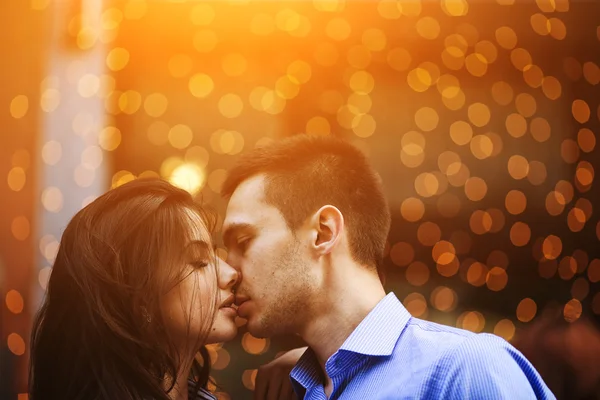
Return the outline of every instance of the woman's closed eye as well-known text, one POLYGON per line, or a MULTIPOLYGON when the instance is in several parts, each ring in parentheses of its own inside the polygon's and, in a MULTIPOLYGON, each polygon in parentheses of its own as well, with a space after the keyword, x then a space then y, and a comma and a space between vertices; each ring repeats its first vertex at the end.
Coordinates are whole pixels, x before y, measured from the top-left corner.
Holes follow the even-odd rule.
POLYGON ((203 260, 196 260, 189 263, 189 264, 195 268, 200 269, 207 267, 209 263, 207 261, 203 260))

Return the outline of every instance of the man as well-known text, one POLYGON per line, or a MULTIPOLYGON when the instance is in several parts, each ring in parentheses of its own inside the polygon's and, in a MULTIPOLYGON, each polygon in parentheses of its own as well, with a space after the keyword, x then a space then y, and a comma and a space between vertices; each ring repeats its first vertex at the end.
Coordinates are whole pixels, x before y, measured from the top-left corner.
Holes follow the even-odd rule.
MULTIPOLYGON (((242 280, 237 289, 238 314, 248 320, 248 329, 254 336, 265 337, 281 334, 299 334, 309 346, 291 373, 292 385, 298 397, 306 399, 411 399, 419 398, 472 399, 508 398, 513 399, 554 398, 536 371, 524 357, 504 340, 493 335, 473 333, 413 318, 392 293, 386 295, 378 274, 390 225, 390 213, 377 175, 361 152, 346 142, 333 138, 298 135, 255 150, 243 156, 230 172, 223 186, 223 194, 229 198, 223 229, 229 264, 240 271, 242 280)), ((270 392, 268 398, 277 398, 280 394, 270 392)))

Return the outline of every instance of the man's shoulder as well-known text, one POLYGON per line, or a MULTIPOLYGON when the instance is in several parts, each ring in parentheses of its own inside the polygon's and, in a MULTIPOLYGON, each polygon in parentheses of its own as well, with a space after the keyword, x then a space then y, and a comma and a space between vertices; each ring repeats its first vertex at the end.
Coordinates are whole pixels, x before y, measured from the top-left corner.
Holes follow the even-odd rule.
POLYGON ((474 333, 466 330, 416 318, 411 318, 401 338, 397 344, 401 346, 422 347, 438 352, 442 352, 452 348, 458 346, 466 340, 478 336, 474 333))
POLYGON ((424 346, 435 351, 437 357, 431 358, 431 362, 435 362, 442 358, 446 361, 460 361, 460 359, 480 356, 489 357, 498 354, 510 354, 514 352, 519 353, 507 341, 500 337, 493 334, 485 333, 475 333, 470 331, 423 320, 413 318, 407 326, 407 339, 412 342, 412 346, 424 346))
POLYGON ((435 357, 431 357, 420 385, 424 393, 444 394, 447 398, 458 398, 476 396, 484 398, 507 398, 511 397, 529 399, 536 398, 553 399, 553 396, 531 363, 515 348, 501 337, 489 333, 464 334, 458 330, 454 330, 451 334, 438 333, 439 339, 448 339, 446 344, 438 351, 435 357))
POLYGON ((495 359, 511 359, 520 363, 524 358, 512 345, 502 338, 492 334, 484 333, 477 333, 428 321, 412 318, 396 345, 394 353, 406 361, 417 362, 419 369, 426 370, 433 374, 437 372, 441 373, 452 365, 459 365, 472 362, 480 359, 488 362, 495 359))

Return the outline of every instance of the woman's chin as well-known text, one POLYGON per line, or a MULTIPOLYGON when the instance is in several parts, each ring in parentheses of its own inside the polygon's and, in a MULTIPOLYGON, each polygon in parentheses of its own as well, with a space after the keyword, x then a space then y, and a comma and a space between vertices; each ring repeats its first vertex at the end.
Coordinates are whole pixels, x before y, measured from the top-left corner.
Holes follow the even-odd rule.
POLYGON ((220 343, 227 342, 232 340, 236 337, 238 329, 234 321, 217 321, 211 332, 208 336, 206 344, 220 343))

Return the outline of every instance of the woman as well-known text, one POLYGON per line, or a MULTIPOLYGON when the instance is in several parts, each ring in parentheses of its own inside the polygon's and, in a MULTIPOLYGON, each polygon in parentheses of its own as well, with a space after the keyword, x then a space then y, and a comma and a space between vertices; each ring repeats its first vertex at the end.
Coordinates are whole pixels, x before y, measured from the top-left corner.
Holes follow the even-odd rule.
POLYGON ((67 400, 127 400, 214 399, 206 389, 210 364, 205 344, 231 340, 236 334, 233 288, 239 278, 237 272, 215 256, 210 233, 214 220, 195 204, 188 193, 160 180, 136 180, 106 193, 76 214, 65 230, 48 285, 47 295, 34 324, 31 343, 30 396, 32 400, 56 399, 67 400))

